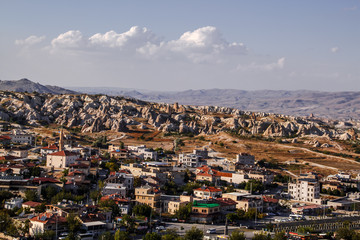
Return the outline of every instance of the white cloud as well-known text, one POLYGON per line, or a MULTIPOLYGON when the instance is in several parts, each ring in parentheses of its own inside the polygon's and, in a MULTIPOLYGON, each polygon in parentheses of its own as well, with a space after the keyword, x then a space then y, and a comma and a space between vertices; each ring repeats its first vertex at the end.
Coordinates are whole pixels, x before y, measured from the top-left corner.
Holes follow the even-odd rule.
POLYGON ((87 43, 83 36, 81 32, 77 30, 72 30, 65 33, 61 34, 56 38, 51 41, 51 43, 52 47, 57 48, 80 48, 85 47, 87 43))
POLYGON ((344 8, 345 11, 356 11, 358 8, 356 5, 355 6, 347 8, 344 8))
POLYGON ((267 71, 271 71, 279 69, 283 69, 285 64, 285 58, 283 57, 279 59, 276 62, 264 64, 260 64, 254 63, 254 62, 248 65, 238 65, 237 70, 250 71, 254 70, 267 71))
POLYGON ((229 56, 243 55, 247 53, 247 49, 243 43, 230 43, 226 41, 215 27, 211 26, 207 26, 195 30, 191 32, 189 31, 181 35, 179 39, 162 42, 159 44, 154 44, 148 43, 142 47, 137 49, 137 51, 148 58, 152 58, 152 57, 165 59, 178 58, 186 58, 196 63, 205 62, 222 62, 224 57, 229 56))
POLYGON ((133 26, 135 27, 131 27, 129 31, 122 33, 117 33, 114 31, 110 31, 103 34, 99 33, 95 34, 89 38, 90 44, 94 46, 98 46, 123 49, 128 47, 135 48, 141 47, 145 45, 150 43, 154 43, 154 44, 159 42, 158 37, 146 28, 141 28, 137 26, 133 26))
POLYGON ((339 47, 333 47, 329 50, 333 53, 335 53, 339 51, 339 47))
POLYGON ((16 40, 15 43, 17 45, 28 46, 36 44, 42 42, 45 38, 45 36, 38 36, 32 35, 25 39, 21 40, 16 40))
POLYGON ((191 31, 186 32, 177 39, 168 41, 161 41, 159 37, 146 28, 142 28, 135 26, 122 33, 118 33, 114 31, 110 31, 105 33, 97 33, 86 39, 80 31, 69 31, 60 35, 51 41, 51 47, 55 49, 82 50, 86 49, 90 51, 95 50, 100 51, 108 49, 116 50, 117 53, 122 52, 133 53, 133 55, 141 56, 148 59, 161 59, 166 60, 184 58, 194 62, 221 62, 225 60, 227 56, 235 56, 247 54, 247 49, 243 43, 230 43, 224 39, 219 31, 215 27, 211 26, 204 27, 191 31))

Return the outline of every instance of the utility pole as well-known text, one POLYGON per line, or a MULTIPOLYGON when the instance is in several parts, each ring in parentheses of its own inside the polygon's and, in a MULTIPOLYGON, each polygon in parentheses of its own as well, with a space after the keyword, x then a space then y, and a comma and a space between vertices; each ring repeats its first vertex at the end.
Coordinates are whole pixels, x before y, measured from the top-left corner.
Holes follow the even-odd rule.
POLYGON ((57 227, 58 223, 58 218, 57 211, 55 217, 56 215, 56 232, 55 230, 56 234, 56 239, 58 239, 58 225, 57 227))

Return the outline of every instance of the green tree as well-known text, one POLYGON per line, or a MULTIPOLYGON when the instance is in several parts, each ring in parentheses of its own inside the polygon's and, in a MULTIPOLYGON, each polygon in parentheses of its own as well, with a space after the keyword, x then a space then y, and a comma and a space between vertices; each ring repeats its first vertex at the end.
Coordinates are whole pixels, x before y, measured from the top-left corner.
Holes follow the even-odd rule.
POLYGON ((165 193, 165 194, 172 195, 176 195, 178 191, 178 186, 174 181, 170 180, 171 181, 167 181, 164 185, 162 189, 165 193))
POLYGON ((114 236, 114 240, 131 240, 131 238, 128 232, 126 231, 117 230, 114 236))
POLYGON ((153 233, 147 233, 143 238, 143 240, 161 240, 161 235, 155 232, 151 232, 153 233))
POLYGON ((25 193, 25 199, 28 201, 38 201, 38 196, 36 191, 30 190, 26 190, 25 193))
POLYGON ((177 210, 175 214, 178 219, 183 220, 188 220, 191 214, 192 210, 192 203, 188 203, 188 204, 181 206, 180 206, 179 210, 177 210))
POLYGON ((302 233, 310 233, 314 230, 312 228, 308 227, 299 227, 297 230, 297 232, 302 233))
POLYGON ((239 216, 235 213, 230 213, 226 215, 226 219, 227 218, 229 222, 235 222, 239 220, 239 216))
POLYGON ((180 240, 180 236, 177 233, 176 229, 173 229, 169 228, 171 229, 166 229, 165 233, 162 237, 162 240, 180 240))
POLYGON ((354 238, 352 237, 356 237, 356 234, 354 230, 349 228, 350 227, 345 227, 338 229, 336 233, 336 239, 351 240, 354 238))
POLYGON ((233 231, 229 237, 229 240, 246 240, 246 238, 243 232, 242 232, 237 229, 238 230, 233 231))
POLYGON ((34 237, 35 240, 52 240, 55 236, 55 232, 51 230, 46 230, 45 232, 36 234, 34 237))
POLYGON ((135 228, 135 220, 129 215, 124 215, 122 218, 121 225, 125 227, 126 227, 128 232, 133 232, 135 228))
POLYGON ((110 170, 109 171, 113 172, 114 171, 118 171, 119 169, 119 165, 113 162, 107 162, 105 165, 106 168, 110 170))
POLYGON ((252 179, 248 181, 245 186, 245 190, 251 191, 250 190, 252 191, 250 192, 260 192, 264 190, 264 184, 260 181, 252 179))
POLYGON ((150 206, 143 204, 138 204, 133 207, 133 213, 137 216, 139 216, 150 217, 151 211, 152 213, 152 208, 150 206))
POLYGON ((109 232, 104 232, 106 233, 101 234, 98 239, 105 240, 114 240, 114 235, 109 232))
POLYGON ((58 189, 54 186, 51 185, 47 186, 48 187, 42 189, 42 195, 44 199, 48 202, 50 202, 53 197, 58 193, 58 189))
POLYGON ((142 182, 140 177, 135 177, 134 180, 134 188, 136 188, 141 187, 142 183, 142 182))
POLYGON ((46 209, 46 204, 45 203, 41 203, 43 204, 39 205, 34 208, 36 213, 41 213, 45 211, 46 209))
POLYGON ((90 192, 90 197, 93 201, 93 202, 97 203, 101 196, 100 191, 96 190, 90 192))
POLYGON ((12 220, 10 216, 6 211, 7 210, 1 210, 0 213, 0 232, 5 232, 7 227, 12 224, 12 220))
POLYGON ((75 240, 76 233, 80 230, 81 224, 80 220, 79 219, 76 214, 71 214, 73 213, 69 214, 67 218, 66 218, 69 231, 69 235, 68 236, 69 240, 75 240))
POLYGON ((190 230, 186 231, 184 238, 184 240, 202 240, 203 238, 203 231, 200 231, 202 230, 195 228, 197 227, 192 227, 190 230))
POLYGON ((190 194, 192 194, 194 189, 202 187, 201 186, 201 184, 196 182, 188 182, 185 186, 181 187, 183 188, 183 191, 185 191, 189 193, 190 194))
POLYGON ((109 208, 112 210, 112 214, 113 218, 115 216, 119 216, 121 211, 120 210, 119 206, 116 203, 113 199, 110 199, 102 201, 99 202, 99 206, 102 208, 109 208))
POLYGON ((271 240, 271 238, 270 234, 260 233, 255 233, 253 238, 251 239, 254 240, 271 240))
POLYGON ((273 239, 276 240, 287 240, 288 239, 285 233, 286 232, 281 231, 283 232, 280 232, 276 233, 273 239))

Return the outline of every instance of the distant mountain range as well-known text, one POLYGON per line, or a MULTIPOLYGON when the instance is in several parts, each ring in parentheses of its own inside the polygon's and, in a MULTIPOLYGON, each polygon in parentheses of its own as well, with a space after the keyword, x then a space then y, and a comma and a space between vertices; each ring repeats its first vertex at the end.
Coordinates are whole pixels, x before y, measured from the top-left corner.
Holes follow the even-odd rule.
POLYGON ((96 87, 70 87, 66 89, 56 86, 42 85, 31 81, 27 79, 23 79, 15 81, 0 81, 0 90, 23 92, 33 92, 59 94, 74 94, 78 93, 97 94, 104 94, 112 96, 124 96, 152 102, 167 103, 171 104, 176 102, 185 105, 217 106, 237 108, 241 110, 257 112, 275 113, 296 116, 307 116, 313 114, 317 117, 321 117, 333 119, 353 119, 360 120, 360 92, 326 92, 303 90, 294 91, 276 90, 267 90, 249 91, 230 89, 216 89, 192 90, 168 92, 154 91, 124 88, 96 87))
POLYGON ((0 90, 4 91, 25 92, 34 92, 43 93, 62 94, 73 94, 77 92, 70 90, 56 86, 46 85, 42 85, 29 80, 24 78, 25 79, 15 80, 0 80, 0 90))
POLYGON ((312 114, 318 117, 337 119, 360 119, 360 92, 326 92, 303 90, 292 91, 280 90, 265 90, 249 91, 230 89, 218 89, 190 90, 174 92, 161 92, 142 90, 119 88, 97 88, 84 87, 80 88, 69 88, 76 91, 91 94, 105 94, 115 96, 119 95, 124 96, 131 97, 147 101, 170 103, 176 103, 188 105, 218 106, 235 108, 255 112, 275 113, 296 116, 307 116, 312 114))

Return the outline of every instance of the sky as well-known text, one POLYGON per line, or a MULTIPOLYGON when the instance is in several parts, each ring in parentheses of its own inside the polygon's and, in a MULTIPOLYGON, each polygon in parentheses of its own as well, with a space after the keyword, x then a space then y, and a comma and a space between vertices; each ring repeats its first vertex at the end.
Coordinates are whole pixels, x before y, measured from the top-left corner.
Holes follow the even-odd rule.
POLYGON ((221 1, 207 0, 183 0, 179 1, 161 0, 102 1, 84 0, 65 0, 59 1, 37 0, 0 0, 0 80, 15 80, 26 78, 38 83, 68 87, 106 87, 131 88, 164 91, 178 91, 190 89, 210 89, 214 88, 252 90, 298 90, 303 89, 325 91, 360 91, 360 0, 260 0, 256 1, 230 0, 221 1))

